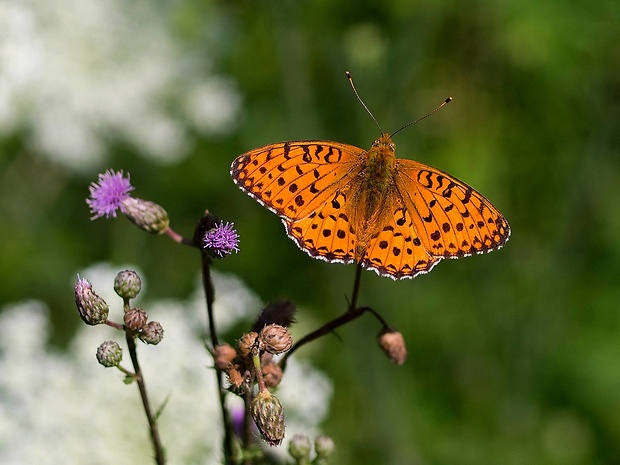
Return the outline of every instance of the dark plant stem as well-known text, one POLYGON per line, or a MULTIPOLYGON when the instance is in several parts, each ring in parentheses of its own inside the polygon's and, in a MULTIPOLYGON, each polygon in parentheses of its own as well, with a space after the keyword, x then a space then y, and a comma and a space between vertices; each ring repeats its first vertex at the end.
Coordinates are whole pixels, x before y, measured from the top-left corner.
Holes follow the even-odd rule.
MULTIPOLYGON (((219 345, 216 328, 213 308, 214 296, 215 292, 210 272, 210 258, 202 251, 202 270, 203 286, 205 291, 210 340, 213 347, 219 345)), ((232 441, 232 423, 227 409, 225 403, 225 398, 226 394, 223 388, 223 374, 221 370, 216 367, 216 376, 221 410, 224 428, 224 439, 223 444, 225 465, 234 465, 232 441)))
MULTIPOLYGON (((244 407, 243 430, 243 443, 246 449, 253 443, 252 425, 254 424, 251 415, 251 411, 250 409, 252 398, 251 392, 247 389, 243 396, 244 400, 244 407)), ((246 458, 243 465, 251 465, 254 461, 250 458, 246 458)))
POLYGON ((358 298, 361 279, 361 274, 363 269, 359 263, 356 267, 356 272, 353 291, 351 301, 349 305, 349 311, 353 311, 356 307, 358 298))
MULTIPOLYGON (((356 273, 351 300, 346 312, 340 316, 328 322, 324 325, 316 330, 308 334, 296 342, 292 347, 282 358, 279 363, 280 367, 284 370, 289 356, 299 348, 308 343, 322 336, 330 333, 337 328, 359 317, 366 312, 369 311, 379 318, 378 314, 373 310, 368 307, 356 308, 357 304, 361 279, 361 275, 363 268, 358 264, 356 269, 356 273)), ((384 321, 380 319, 383 323, 384 321)))
POLYGON ((138 361, 135 340, 130 331, 126 331, 126 339, 133 367, 135 375, 135 379, 139 389, 143 405, 145 411, 149 426, 151 441, 153 445, 155 456, 155 461, 157 465, 165 465, 165 455, 159 435, 157 421, 152 412, 143 375, 138 361))

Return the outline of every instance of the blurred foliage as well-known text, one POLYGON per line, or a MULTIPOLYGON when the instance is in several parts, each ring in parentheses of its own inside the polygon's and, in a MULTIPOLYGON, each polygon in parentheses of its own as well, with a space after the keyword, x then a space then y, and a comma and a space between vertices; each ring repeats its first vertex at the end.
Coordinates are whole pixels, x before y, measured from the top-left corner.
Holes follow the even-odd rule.
POLYGON ((345 311, 355 268, 312 260, 288 239, 278 218, 237 189, 227 173, 234 157, 250 149, 280 140, 330 139, 368 148, 379 132, 351 91, 343 72, 351 70, 361 95, 385 131, 391 132, 431 110, 450 94, 455 100, 438 114, 397 134, 397 156, 429 163, 468 182, 494 202, 512 225, 512 238, 503 250, 488 255, 440 263, 431 274, 397 283, 369 272, 363 274, 360 304, 373 307, 406 336, 410 360, 402 367, 392 366, 376 347, 377 322, 365 318, 353 323, 299 355, 310 355, 335 381, 335 397, 325 430, 337 442, 337 464, 599 464, 620 462, 620 314, 618 310, 620 265, 620 159, 618 151, 620 134, 620 3, 612 0, 527 1, 362 1, 309 0, 204 2, 184 0, 166 13, 181 42, 210 49, 213 72, 233 78, 243 98, 243 116, 238 130, 228 136, 206 137, 194 132, 193 155, 175 164, 163 165, 147 161, 136 151, 111 137, 108 163, 83 173, 54 164, 24 142, 24 133, 16 131, 0 140, 0 202, 1 216, 0 304, 33 297, 49 303, 56 326, 55 343, 64 345, 78 321, 73 307, 71 285, 77 271, 98 260, 138 264, 145 272, 151 298, 189 295, 200 263, 195 252, 158 237, 144 235, 124 219, 91 221, 84 199, 98 172, 110 167, 130 172, 136 195, 165 205, 176 231, 189 236, 204 208, 235 224, 241 236, 241 253, 217 263, 219 269, 237 274, 266 301, 286 297, 300 304, 299 322, 306 330, 345 311))

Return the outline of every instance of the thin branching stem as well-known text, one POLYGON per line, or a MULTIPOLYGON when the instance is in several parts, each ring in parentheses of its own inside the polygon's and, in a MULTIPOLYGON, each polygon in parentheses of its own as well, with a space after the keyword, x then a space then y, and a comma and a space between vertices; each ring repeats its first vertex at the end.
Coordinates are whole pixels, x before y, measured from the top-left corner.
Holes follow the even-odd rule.
MULTIPOLYGON (((215 347, 219 344, 215 323, 213 304, 215 296, 215 291, 211 277, 210 268, 210 259, 206 253, 202 252, 202 275, 207 307, 207 315, 209 327, 209 333, 212 346, 215 347)), ((225 465, 234 465, 232 439, 232 423, 225 402, 226 393, 223 387, 223 371, 216 367, 216 375, 220 405, 222 413, 222 417, 224 428, 224 439, 223 444, 225 465)))
POLYGON ((143 374, 139 365, 136 348, 135 339, 133 335, 130 331, 126 331, 126 339, 135 375, 135 379, 139 389, 142 402, 145 411, 149 426, 151 441, 153 445, 155 456, 155 461, 157 465, 165 465, 165 455, 159 435, 158 429, 157 420, 153 414, 151 409, 143 374))
POLYGON ((359 292, 362 272, 363 268, 359 263, 356 267, 356 272, 353 291, 351 301, 349 305, 349 311, 353 311, 356 309, 359 292))
POLYGON ((191 246, 195 246, 192 240, 181 235, 168 226, 163 232, 165 234, 169 237, 174 241, 180 244, 191 246))
POLYGON ((282 358, 279 363, 280 367, 284 370, 289 356, 299 348, 308 343, 320 337, 330 333, 339 327, 359 317, 364 313, 369 310, 369 307, 356 308, 360 287, 362 267, 358 264, 356 269, 356 273, 351 300, 348 307, 347 311, 340 316, 328 322, 324 325, 316 330, 308 334, 296 342, 292 347, 282 358))

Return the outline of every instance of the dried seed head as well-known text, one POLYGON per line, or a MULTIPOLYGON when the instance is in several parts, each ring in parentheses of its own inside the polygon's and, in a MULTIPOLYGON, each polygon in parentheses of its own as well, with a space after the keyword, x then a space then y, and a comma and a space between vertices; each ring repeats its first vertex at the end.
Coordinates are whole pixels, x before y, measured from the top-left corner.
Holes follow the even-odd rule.
POLYGON ((285 327, 275 324, 271 324, 264 327, 259 334, 259 338, 261 350, 266 351, 275 355, 288 351, 291 347, 293 342, 291 334, 285 327))
POLYGON ((236 350, 228 344, 222 344, 214 347, 213 350, 213 356, 216 368, 222 370, 226 370, 229 365, 233 361, 237 354, 236 350))
POLYGON ((239 353, 244 357, 250 357, 252 349, 255 343, 258 336, 257 332, 252 332, 243 334, 241 338, 237 341, 237 348, 239 353))
POLYGON ((128 310, 124 315, 124 324, 130 329, 134 331, 138 331, 146 324, 148 317, 147 313, 141 308, 137 307, 128 310))
POLYGON ((279 385, 282 379, 283 373, 281 367, 274 363, 268 363, 262 367, 263 380, 267 388, 271 388, 275 387, 279 385))
POLYGON ((230 365, 226 371, 231 388, 232 391, 237 393, 241 391, 243 386, 244 380, 243 376, 239 369, 239 365, 230 365))
POLYGON ((114 289, 117 294, 124 299, 132 299, 137 296, 141 289, 141 280, 139 276, 135 271, 129 270, 126 270, 119 272, 115 278, 114 285, 114 289))
POLYGON ((112 367, 116 366, 121 362, 122 358, 122 350, 118 343, 114 341, 105 341, 98 347, 96 355, 98 362, 102 365, 106 367, 112 367))
POLYGON ((401 333, 391 328, 385 328, 378 334, 378 343, 390 360, 398 365, 402 365, 406 361, 407 353, 406 346, 403 337, 401 333))
POLYGON ((294 302, 287 300, 280 300, 269 303, 262 311, 253 326, 253 330, 258 332, 266 325, 275 323, 285 327, 290 327, 295 321, 296 306, 294 302))
POLYGON ((285 429, 285 420, 282 406, 278 398, 265 389, 254 397, 251 404, 251 413, 254 420, 265 441, 272 447, 280 445, 284 437, 285 429))

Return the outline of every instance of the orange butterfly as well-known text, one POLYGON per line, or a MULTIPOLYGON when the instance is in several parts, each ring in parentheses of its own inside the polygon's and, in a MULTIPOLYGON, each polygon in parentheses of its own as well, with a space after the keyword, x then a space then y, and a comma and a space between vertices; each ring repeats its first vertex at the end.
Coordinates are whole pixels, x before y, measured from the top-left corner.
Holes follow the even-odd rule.
POLYGON ((499 249, 509 239, 510 229, 505 218, 486 198, 466 184, 446 173, 417 161, 395 158, 395 147, 390 134, 383 133, 368 151, 351 145, 327 141, 291 141, 267 145, 248 152, 235 159, 231 167, 231 175, 238 186, 261 204, 281 217, 288 235, 298 246, 312 257, 330 262, 346 263, 357 262, 363 267, 393 279, 411 278, 430 271, 441 259, 462 257, 499 249))

